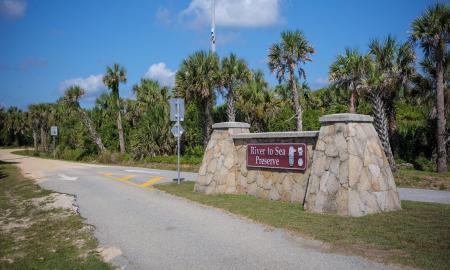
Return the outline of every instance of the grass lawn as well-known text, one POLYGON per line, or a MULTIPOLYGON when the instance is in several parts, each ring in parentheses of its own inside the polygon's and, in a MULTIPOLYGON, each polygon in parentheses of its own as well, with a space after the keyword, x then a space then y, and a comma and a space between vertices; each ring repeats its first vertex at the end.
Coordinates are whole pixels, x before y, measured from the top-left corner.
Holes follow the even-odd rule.
POLYGON ((413 170, 401 169, 394 174, 396 183, 400 187, 409 187, 426 189, 445 190, 450 190, 450 172, 444 173, 440 173, 424 171, 413 170))
POLYGON ((0 161, 0 269, 113 269, 112 266, 102 261, 96 250, 98 244, 91 234, 91 228, 83 223, 83 219, 77 214, 68 210, 43 207, 46 202, 41 200, 38 204, 38 199, 47 196, 52 192, 42 189, 30 179, 24 178, 15 166, 0 161))
POLYGON ((156 185, 155 187, 171 194, 189 199, 204 204, 227 210, 231 212, 274 227, 287 229, 303 236, 331 243, 333 248, 343 252, 362 255, 373 259, 426 269, 450 269, 450 205, 423 203, 407 201, 402 202, 403 211, 370 215, 358 218, 315 214, 305 212, 299 204, 260 199, 252 196, 238 195, 219 195, 211 196, 193 192, 194 182, 185 182, 179 185, 173 183, 156 185))

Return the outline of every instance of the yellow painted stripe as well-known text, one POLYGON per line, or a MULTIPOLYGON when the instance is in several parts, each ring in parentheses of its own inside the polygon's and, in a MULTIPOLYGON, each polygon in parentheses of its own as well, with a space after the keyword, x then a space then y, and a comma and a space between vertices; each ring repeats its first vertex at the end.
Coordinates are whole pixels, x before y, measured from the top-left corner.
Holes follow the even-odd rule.
POLYGON ((109 176, 107 177, 112 176, 112 173, 102 173, 101 175, 105 176, 109 176))
POLYGON ((115 178, 120 181, 125 181, 130 179, 136 177, 135 175, 128 175, 124 176, 120 178, 115 178))
POLYGON ((162 180, 164 178, 162 177, 155 177, 151 179, 150 180, 143 183, 139 184, 139 187, 147 187, 152 185, 162 180))

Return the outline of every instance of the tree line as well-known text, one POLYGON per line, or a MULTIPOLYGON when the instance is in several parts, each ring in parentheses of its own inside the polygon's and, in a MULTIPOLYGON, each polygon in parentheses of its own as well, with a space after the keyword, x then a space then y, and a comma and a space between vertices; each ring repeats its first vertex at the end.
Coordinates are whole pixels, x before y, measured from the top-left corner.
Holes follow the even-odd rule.
POLYGON ((300 30, 282 32, 280 41, 269 47, 268 66, 280 84, 274 87, 269 86, 262 71, 251 69, 245 60, 234 54, 221 58, 215 53, 203 51, 195 52, 182 61, 176 73, 174 89, 163 87, 153 80, 143 79, 132 88, 136 99, 125 99, 120 96, 120 85, 126 83, 127 75, 126 69, 118 64, 107 67, 102 81, 110 91, 99 96, 91 109, 81 108, 79 103, 85 92, 80 86, 70 86, 55 103, 30 104, 25 112, 15 107, 0 108, 0 145, 33 145, 36 150, 51 151, 49 127, 56 124, 60 129, 56 152, 59 157, 71 159, 89 159, 119 151, 121 158, 142 160, 149 156, 169 155, 174 152, 176 144, 170 132, 169 106, 168 101, 170 97, 183 97, 187 103, 184 127, 187 131, 183 136, 183 154, 188 155, 201 155, 212 131, 213 122, 230 121, 241 121, 250 123, 253 132, 301 130, 316 130, 320 128, 318 117, 325 114, 348 112, 374 115, 374 125, 392 169, 396 170, 396 161, 413 163, 417 168, 428 169, 433 168, 440 172, 447 172, 448 146, 448 107, 450 79, 450 4, 434 4, 411 23, 409 40, 401 41, 390 35, 369 41, 367 48, 361 51, 356 48, 348 48, 337 56, 329 68, 329 86, 312 92, 307 82, 306 63, 314 60, 315 49, 300 30), (217 96, 222 96, 227 103, 217 105, 217 96), (416 46, 424 56, 416 56, 416 46))

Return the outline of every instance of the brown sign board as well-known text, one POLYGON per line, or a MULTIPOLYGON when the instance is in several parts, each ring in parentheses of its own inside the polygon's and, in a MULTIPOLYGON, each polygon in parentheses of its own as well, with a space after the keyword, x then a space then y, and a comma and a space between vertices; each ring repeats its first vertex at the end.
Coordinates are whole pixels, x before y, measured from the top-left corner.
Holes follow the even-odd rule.
POLYGON ((304 171, 307 167, 307 147, 305 143, 263 143, 259 144, 247 144, 247 167, 282 169, 297 170, 304 171))

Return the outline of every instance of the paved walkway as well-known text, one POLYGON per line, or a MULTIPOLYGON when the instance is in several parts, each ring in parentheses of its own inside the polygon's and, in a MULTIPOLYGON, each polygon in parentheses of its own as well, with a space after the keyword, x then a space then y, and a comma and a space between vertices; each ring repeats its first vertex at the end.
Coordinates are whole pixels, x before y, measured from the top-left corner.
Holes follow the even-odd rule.
POLYGON ((405 188, 398 188, 401 200, 407 200, 424 202, 441 203, 446 204, 450 204, 450 192, 448 191, 427 190, 423 189, 405 188))
POLYGON ((318 242, 296 237, 284 230, 270 228, 230 214, 219 209, 208 207, 180 198, 166 194, 150 187, 156 182, 172 177, 172 172, 111 166, 96 166, 78 163, 72 165, 66 162, 33 158, 19 158, 0 149, 0 160, 13 160, 29 175, 36 175, 34 171, 39 170, 39 184, 46 188, 75 195, 80 214, 86 218, 86 222, 95 226, 94 234, 102 246, 120 250, 112 262, 125 269, 286 269, 300 270, 305 269, 395 269, 391 266, 376 263, 361 257, 332 253, 318 242))

